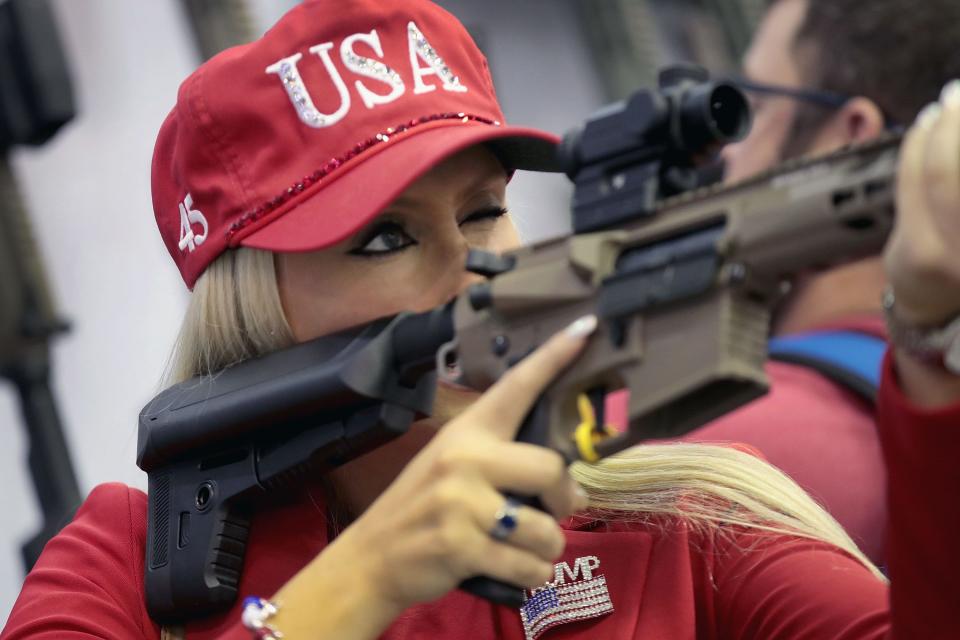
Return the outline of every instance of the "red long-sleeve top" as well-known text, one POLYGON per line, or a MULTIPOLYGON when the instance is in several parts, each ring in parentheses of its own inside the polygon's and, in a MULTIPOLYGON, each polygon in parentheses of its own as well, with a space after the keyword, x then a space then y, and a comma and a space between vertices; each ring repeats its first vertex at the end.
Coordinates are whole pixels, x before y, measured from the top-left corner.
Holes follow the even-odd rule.
MULTIPOLYGON (((931 640, 960 638, 958 563, 954 541, 960 528, 960 404, 937 411, 920 411, 898 391, 889 357, 880 396, 881 434, 888 465, 890 527, 888 557, 892 581, 890 589, 849 556, 825 543, 754 532, 700 532, 669 522, 638 524, 582 522, 569 526, 563 565, 557 565, 561 586, 582 585, 587 577, 604 582, 610 607, 602 606, 586 620, 559 622, 551 628, 532 628, 541 638, 799 640, 886 639, 931 640)), ((117 639, 158 638, 161 630, 146 614, 143 580, 147 496, 121 485, 103 485, 94 490, 72 523, 50 542, 29 577, 1 636, 2 640, 105 638, 117 639)), ((260 511, 253 522, 240 594, 271 595, 327 543, 325 517, 313 499, 304 497, 260 511)), ((520 612, 455 591, 437 601, 408 609, 382 636, 390 640, 430 638, 526 638, 520 612)), ((239 624, 238 604, 231 611, 188 626, 188 638, 250 638, 239 624)))

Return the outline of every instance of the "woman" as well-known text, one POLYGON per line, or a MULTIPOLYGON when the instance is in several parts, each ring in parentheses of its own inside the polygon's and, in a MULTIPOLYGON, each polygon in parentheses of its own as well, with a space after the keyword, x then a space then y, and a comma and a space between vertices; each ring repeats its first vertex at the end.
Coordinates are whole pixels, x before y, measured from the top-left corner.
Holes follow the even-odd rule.
MULTIPOLYGON (((646 446, 595 467, 575 467, 575 483, 557 453, 511 441, 519 423, 539 391, 577 354, 597 322, 588 316, 554 337, 480 397, 466 389, 440 385, 433 417, 415 424, 408 434, 263 507, 254 517, 239 592, 276 602, 275 610, 259 600, 186 625, 187 638, 292 638, 576 637, 621 638, 875 638, 890 630, 886 584, 834 521, 782 474, 738 450, 692 445, 646 446), (522 611, 493 605, 454 588, 474 574, 491 576, 532 590, 522 611), (505 491, 540 496, 553 517, 504 502, 505 491)), ((173 381, 206 374, 247 358, 405 309, 427 309, 450 299, 470 280, 461 269, 468 246, 499 252, 518 243, 506 209, 505 188, 513 169, 547 169, 554 137, 503 125, 484 59, 458 22, 425 0, 394 2, 317 0, 299 5, 259 41, 219 55, 187 79, 158 139, 153 169, 154 207, 162 237, 193 295, 176 352, 173 381)), ((162 628, 146 614, 143 591, 146 497, 121 485, 96 488, 71 524, 52 542, 26 581, 3 638, 157 638, 162 628)), ((936 521, 910 523, 910 512, 894 523, 897 531, 924 531, 936 521)), ((898 479, 903 490, 919 489, 921 474, 898 479)), ((950 620, 917 618, 942 633, 950 620)), ((901 541, 893 556, 904 558, 914 543, 901 541)), ((898 637, 937 637, 913 635, 910 625, 896 627, 898 637)), ((907 594, 904 611, 923 611, 907 594)))

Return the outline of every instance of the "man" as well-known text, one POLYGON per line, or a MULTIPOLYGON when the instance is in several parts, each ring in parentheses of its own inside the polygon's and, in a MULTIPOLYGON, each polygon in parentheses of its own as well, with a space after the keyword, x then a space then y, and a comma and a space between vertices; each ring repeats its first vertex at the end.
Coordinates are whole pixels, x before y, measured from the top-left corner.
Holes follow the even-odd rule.
MULTIPOLYGON (((747 139, 725 149, 726 180, 737 181, 791 158, 826 153, 848 144, 866 141, 899 124, 909 125, 923 105, 935 99, 946 81, 960 76, 960 56, 955 55, 960 38, 960 4, 954 0, 871 0, 772 0, 744 60, 744 88, 754 107, 754 125, 747 139)), ((845 388, 804 367, 772 362, 768 369, 773 386, 768 396, 699 430, 688 438, 700 441, 732 440, 755 445, 773 465, 780 467, 827 507, 871 558, 882 563, 883 534, 886 517, 883 462, 873 420, 873 407, 845 388)), ((775 317, 774 334, 785 335, 828 329, 843 329, 884 336, 880 302, 885 283, 880 256, 798 278, 775 317)))

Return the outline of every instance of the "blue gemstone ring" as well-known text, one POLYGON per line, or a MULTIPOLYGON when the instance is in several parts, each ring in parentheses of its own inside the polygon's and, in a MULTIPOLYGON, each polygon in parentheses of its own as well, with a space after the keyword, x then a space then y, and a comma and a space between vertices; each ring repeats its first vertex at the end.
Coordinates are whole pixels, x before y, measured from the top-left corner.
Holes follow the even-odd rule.
POLYGON ((490 531, 490 536, 499 541, 504 541, 514 532, 518 524, 517 520, 518 514, 521 504, 513 498, 507 498, 504 503, 495 515, 495 524, 490 531))

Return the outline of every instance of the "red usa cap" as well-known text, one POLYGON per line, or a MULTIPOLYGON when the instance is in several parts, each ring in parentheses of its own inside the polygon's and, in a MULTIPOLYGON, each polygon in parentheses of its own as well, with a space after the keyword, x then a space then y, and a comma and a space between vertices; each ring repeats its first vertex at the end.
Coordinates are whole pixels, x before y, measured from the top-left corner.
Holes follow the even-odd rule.
POLYGON ((306 0, 288 13, 258 41, 224 51, 200 67, 180 85, 177 103, 160 128, 152 165, 153 205, 161 236, 190 289, 206 267, 227 248, 246 246, 281 252, 316 250, 341 241, 372 220, 411 183, 445 157, 474 144, 487 143, 509 169, 557 170, 553 152, 558 138, 541 131, 505 126, 485 58, 461 24, 452 16, 427 0, 306 0))

